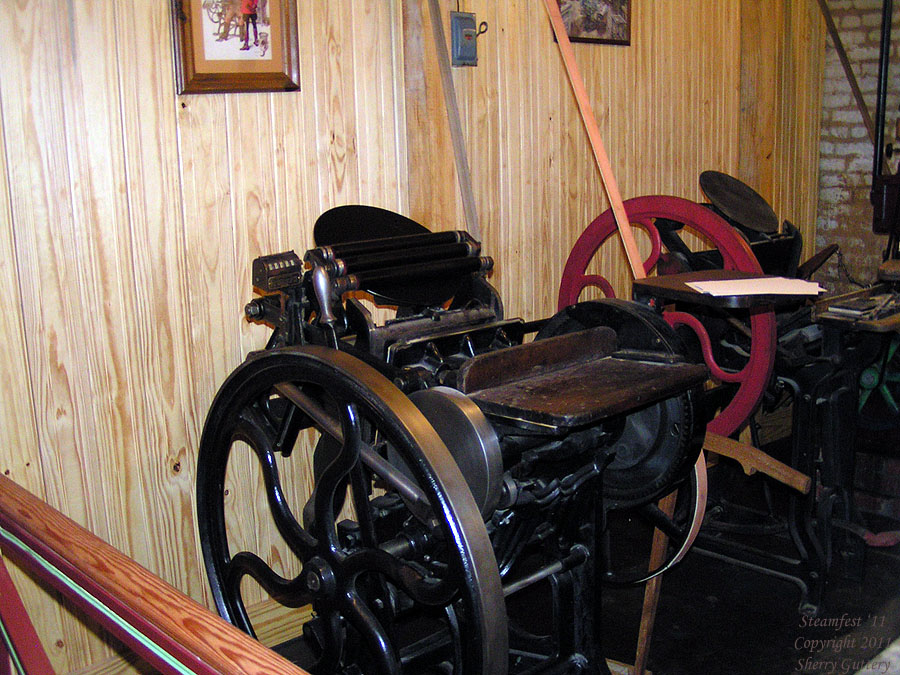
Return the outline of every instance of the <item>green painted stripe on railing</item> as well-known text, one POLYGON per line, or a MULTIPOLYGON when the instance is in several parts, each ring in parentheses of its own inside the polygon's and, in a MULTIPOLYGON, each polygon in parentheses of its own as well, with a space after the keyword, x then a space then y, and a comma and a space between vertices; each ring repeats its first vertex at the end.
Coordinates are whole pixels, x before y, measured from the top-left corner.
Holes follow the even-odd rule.
POLYGON ((174 672, 190 675, 196 672, 176 659, 163 648, 156 644, 153 640, 120 616, 100 600, 79 585, 67 575, 12 533, 0 526, 0 535, 16 547, 28 555, 49 574, 66 586, 72 593, 82 599, 105 616, 110 623, 120 627, 137 643, 143 646, 172 668, 174 672))
POLYGON ((11 636, 2 620, 0 620, 0 633, 2 633, 3 640, 6 645, 7 651, 13 665, 19 675, 28 675, 24 665, 21 660, 16 649, 11 636))

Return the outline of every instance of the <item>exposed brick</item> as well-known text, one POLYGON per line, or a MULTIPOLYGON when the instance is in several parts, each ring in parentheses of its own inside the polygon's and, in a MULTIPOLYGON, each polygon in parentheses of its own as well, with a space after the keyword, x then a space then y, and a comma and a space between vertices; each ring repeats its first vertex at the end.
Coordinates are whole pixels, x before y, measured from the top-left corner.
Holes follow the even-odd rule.
POLYGON ((845 189, 833 188, 829 188, 820 191, 819 195, 820 203, 829 203, 836 204, 845 201, 850 195, 849 191, 845 189))
POLYGON ((852 0, 850 9, 869 15, 873 13, 873 12, 879 16, 882 8, 882 0, 852 0))
POLYGON ((863 186, 868 190, 871 183, 871 177, 870 173, 858 173, 846 174, 844 176, 845 183, 850 187, 859 187, 863 186))
MULTIPOLYGON (((836 259, 832 259, 817 274, 817 280, 836 292, 852 290, 848 274, 863 283, 873 281, 886 239, 871 232, 872 209, 869 199, 873 161, 873 147, 855 102, 851 97, 849 85, 832 42, 828 39, 826 46, 819 166, 819 202, 816 239, 818 247, 834 242, 840 246, 846 271, 840 270, 836 259)), ((875 115, 882 0, 827 0, 871 116, 875 115)), ((897 33, 892 50, 885 142, 894 142, 900 92, 900 6, 894 2, 893 32, 897 33)))
POLYGON ((841 159, 829 159, 820 161, 820 171, 842 172, 846 170, 847 165, 845 160, 841 159))
POLYGON ((833 62, 827 63, 824 72, 825 80, 838 81, 844 77, 844 71, 840 62, 836 60, 833 62))
POLYGON ((831 118, 834 122, 841 123, 860 124, 863 122, 859 112, 855 108, 850 110, 842 109, 832 111, 831 118))
MULTIPOLYGON (((857 156, 852 158, 847 168, 848 172, 871 172, 874 160, 872 156, 867 157, 863 156, 857 156)), ((868 204, 866 206, 870 208, 868 204)))
POLYGON ((852 103, 852 96, 848 93, 841 92, 836 94, 825 96, 823 98, 823 104, 833 108, 840 108, 848 106, 852 103))
POLYGON ((869 101, 871 105, 874 105, 875 101, 874 97, 877 90, 877 68, 874 74, 858 77, 858 85, 861 91, 865 94, 871 94, 873 98, 869 101))
POLYGON ((875 86, 877 86, 877 79, 879 67, 879 64, 877 61, 860 63, 856 71, 859 77, 875 78, 875 86))
MULTIPOLYGON (((878 28, 880 33, 881 23, 881 11, 876 12, 867 12, 860 17, 862 26, 874 27, 878 28)), ((879 11, 882 7, 878 7, 879 11)))
POLYGON ((835 146, 835 154, 845 156, 851 155, 855 157, 864 156, 867 151, 870 155, 872 152, 872 147, 870 143, 850 142, 842 143, 835 146))

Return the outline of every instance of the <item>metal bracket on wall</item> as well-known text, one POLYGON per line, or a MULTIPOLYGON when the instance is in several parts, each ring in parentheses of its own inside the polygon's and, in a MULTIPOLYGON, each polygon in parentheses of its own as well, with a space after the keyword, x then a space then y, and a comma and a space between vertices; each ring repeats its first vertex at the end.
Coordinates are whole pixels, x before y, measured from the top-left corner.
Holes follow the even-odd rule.
POLYGON ((487 22, 483 21, 476 27, 476 14, 451 10, 450 14, 451 36, 451 66, 477 66, 477 38, 486 32, 488 27, 487 22))

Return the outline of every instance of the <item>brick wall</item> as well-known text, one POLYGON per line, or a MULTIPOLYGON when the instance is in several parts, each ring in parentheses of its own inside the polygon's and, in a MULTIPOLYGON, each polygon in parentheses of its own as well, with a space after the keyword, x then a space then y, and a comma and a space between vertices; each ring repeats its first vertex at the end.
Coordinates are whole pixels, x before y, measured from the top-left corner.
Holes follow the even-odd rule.
MULTIPOLYGON (((832 41, 829 39, 826 46, 819 172, 819 196, 816 250, 830 243, 839 243, 845 267, 843 271, 834 257, 815 277, 835 293, 855 289, 846 275, 864 283, 873 282, 887 238, 874 235, 871 230, 872 212, 869 196, 873 163, 873 148, 832 41)), ((882 4, 882 0, 828 0, 835 23, 873 120, 875 116, 882 4)), ((885 144, 892 142, 898 151, 889 162, 896 172, 900 149, 900 141, 895 136, 900 103, 900 2, 894 0, 891 65, 889 73, 885 144)))
MULTIPOLYGON (((870 193, 874 150, 833 43, 829 37, 826 46, 819 167, 819 191, 816 250, 830 243, 839 244, 843 257, 843 266, 834 258, 816 275, 815 279, 837 293, 856 289, 849 277, 865 284, 874 282, 887 237, 874 235, 871 230, 872 216, 870 193)), ((876 97, 880 43, 882 0, 828 0, 829 7, 873 120, 876 112, 876 97)), ((860 447, 861 452, 857 454, 855 502, 860 510, 900 519, 900 457, 867 454, 865 447, 860 447)), ((900 103, 900 0, 894 0, 891 55, 886 112, 885 144, 892 143, 897 150, 889 162, 892 171, 896 171, 900 157, 900 139, 896 138, 900 103)))

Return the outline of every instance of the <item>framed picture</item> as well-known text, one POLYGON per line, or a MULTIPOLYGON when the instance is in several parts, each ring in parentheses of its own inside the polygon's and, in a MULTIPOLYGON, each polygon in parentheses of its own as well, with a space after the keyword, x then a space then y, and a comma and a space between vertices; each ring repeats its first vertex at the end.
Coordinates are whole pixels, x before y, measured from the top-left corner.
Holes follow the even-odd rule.
POLYGON ((174 40, 177 89, 179 94, 242 92, 289 91, 300 89, 296 0, 172 0, 172 23, 174 40))
POLYGON ((631 0, 557 0, 569 39, 574 42, 589 42, 630 45, 631 0))

